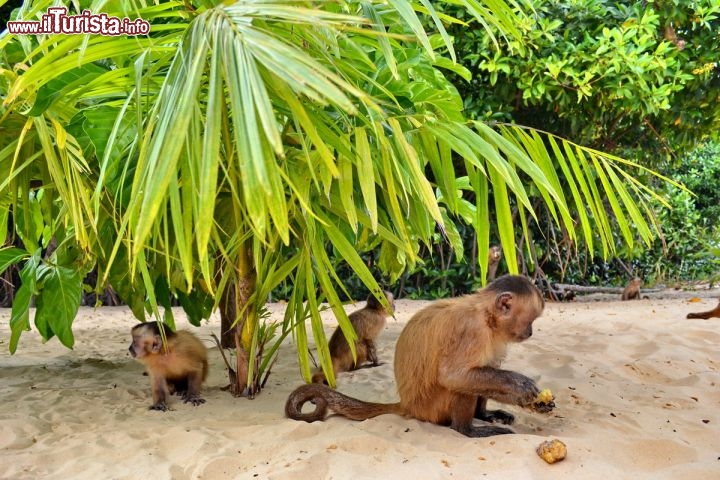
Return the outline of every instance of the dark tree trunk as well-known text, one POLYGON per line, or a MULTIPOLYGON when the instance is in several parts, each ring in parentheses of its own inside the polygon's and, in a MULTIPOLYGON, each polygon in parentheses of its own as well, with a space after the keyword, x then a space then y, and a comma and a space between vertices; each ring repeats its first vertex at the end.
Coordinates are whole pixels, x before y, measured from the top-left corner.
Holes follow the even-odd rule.
POLYGON ((234 283, 229 283, 223 293, 223 294, 219 307, 221 319, 221 332, 220 330, 221 348, 236 348, 235 339, 235 334, 234 329, 232 326, 235 321, 237 309, 234 299, 235 295, 235 290, 234 283))

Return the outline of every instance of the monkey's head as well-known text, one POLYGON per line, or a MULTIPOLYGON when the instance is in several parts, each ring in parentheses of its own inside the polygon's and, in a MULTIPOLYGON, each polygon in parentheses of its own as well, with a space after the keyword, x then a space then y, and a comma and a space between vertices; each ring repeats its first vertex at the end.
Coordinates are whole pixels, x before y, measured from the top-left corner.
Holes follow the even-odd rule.
POLYGON ((489 296, 492 305, 488 320, 488 324, 495 334, 504 337, 509 342, 522 342, 532 335, 532 322, 541 315, 544 309, 544 300, 540 291, 526 277, 515 275, 505 275, 490 283, 481 293, 489 296))
MULTIPOLYGON (((385 310, 381 302, 377 300, 373 294, 370 294, 367 299, 366 307, 371 309, 381 311, 385 310)), ((385 296, 391 308, 392 309, 386 313, 389 315, 393 315, 395 308, 394 295, 388 291, 384 291, 385 296)))
POLYGON ((490 246, 489 251, 489 257, 490 261, 499 261, 502 255, 502 252, 501 247, 493 245, 494 246, 490 246))
MULTIPOLYGON (((129 350, 132 357, 141 360, 149 355, 156 354, 161 351, 163 343, 159 325, 158 322, 144 322, 133 327, 131 331, 132 341, 129 350)), ((175 334, 171 330, 163 325, 163 331, 167 339, 175 334)))

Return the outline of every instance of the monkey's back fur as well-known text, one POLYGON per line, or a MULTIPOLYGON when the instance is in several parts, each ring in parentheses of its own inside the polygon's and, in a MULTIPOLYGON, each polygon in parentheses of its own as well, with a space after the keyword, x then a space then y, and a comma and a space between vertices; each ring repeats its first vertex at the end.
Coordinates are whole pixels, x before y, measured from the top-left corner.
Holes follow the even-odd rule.
POLYGON ((489 364, 498 365, 505 355, 505 343, 501 344, 499 349, 495 348, 490 328, 472 328, 471 324, 458 335, 447 334, 458 327, 458 323, 468 321, 483 321, 493 314, 485 309, 482 293, 476 293, 468 296, 437 301, 415 314, 406 326, 398 339, 394 364, 397 386, 403 411, 412 417, 438 424, 447 424, 450 420, 455 393, 437 380, 446 377, 447 372, 439 371, 442 360, 461 352, 468 352, 462 358, 472 358, 473 365, 457 365, 458 368, 482 367, 489 364), (434 408, 428 409, 431 404, 434 408))
POLYGON ((207 348, 193 333, 181 330, 177 332, 172 336, 168 338, 168 352, 153 356, 149 356, 140 360, 147 365, 160 366, 164 369, 168 380, 178 380, 184 378, 189 372, 202 371, 202 381, 207 380, 208 369, 207 348))

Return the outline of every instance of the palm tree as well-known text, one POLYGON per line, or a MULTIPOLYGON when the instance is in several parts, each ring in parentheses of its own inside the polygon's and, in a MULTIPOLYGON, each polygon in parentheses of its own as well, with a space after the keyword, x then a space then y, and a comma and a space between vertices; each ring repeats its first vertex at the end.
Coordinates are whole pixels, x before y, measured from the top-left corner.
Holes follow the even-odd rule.
MULTIPOLYGON (((4 99, 0 128, 9 133, 0 144, 0 199, 26 249, 5 249, 0 256, 0 268, 29 258, 23 269, 22 301, 13 306, 11 351, 21 331, 30 327, 27 314, 30 296, 49 297, 59 288, 44 282, 46 269, 76 274, 71 283, 79 288, 79 274, 96 265, 138 316, 155 315, 176 296, 195 322, 219 307, 225 344, 238 348, 234 393, 254 395, 261 386, 257 353, 267 338, 261 322, 263 301, 280 282, 293 283, 282 332, 294 334, 302 376, 310 377, 308 322, 328 381, 334 382, 319 312, 321 302, 327 300, 347 338, 355 336, 339 300, 343 282, 334 272, 332 257, 341 258, 379 299, 386 300, 359 253, 379 247, 378 265, 394 279, 418 261, 418 248, 439 232, 458 247, 457 225, 462 221, 476 228, 480 266, 484 278, 491 227, 489 205, 494 204, 498 235, 507 251, 513 251, 516 229, 527 231, 526 216, 534 217, 533 199, 540 199, 554 221, 579 243, 605 254, 614 248, 613 225, 619 226, 625 242, 650 241, 653 226, 647 200, 653 193, 627 172, 640 166, 517 125, 493 126, 464 119, 461 98, 442 73, 445 68, 467 74, 453 62, 454 52, 442 23, 457 21, 436 13, 426 0, 291 2, 272 0, 243 0, 230 4, 206 1, 107 2, 101 9, 110 16, 143 18, 153 25, 148 37, 56 36, 21 37, 4 34, 1 89, 4 99), (60 244, 51 258, 41 249, 53 236, 60 244), (520 211, 521 224, 513 225, 512 208, 520 211), (36 212, 41 216, 37 222, 22 221, 36 212), (424 31, 429 23, 438 33, 431 37, 424 31)), ((477 19, 513 36, 518 14, 500 1, 461 0, 477 19)), ((71 345, 72 294, 68 295, 67 313, 39 331, 71 345)), ((52 2, 44 0, 24 4, 21 18, 37 18, 52 2)), ((507 255, 510 271, 518 271, 514 255, 507 255)), ((165 321, 173 322, 170 309, 165 308, 165 321)))

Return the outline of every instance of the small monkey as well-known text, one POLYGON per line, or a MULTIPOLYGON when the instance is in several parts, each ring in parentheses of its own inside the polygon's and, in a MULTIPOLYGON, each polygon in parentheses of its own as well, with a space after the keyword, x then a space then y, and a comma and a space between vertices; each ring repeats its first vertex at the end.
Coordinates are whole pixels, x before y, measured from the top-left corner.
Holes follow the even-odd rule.
POLYGON ((720 302, 715 308, 709 311, 692 313, 688 313, 686 319, 708 319, 713 317, 720 318, 720 302))
POLYGON ((510 429, 493 425, 474 426, 473 419, 510 424, 514 421, 514 416, 501 410, 491 411, 486 409, 488 399, 548 412, 553 406, 534 407, 539 390, 534 381, 522 374, 500 368, 507 344, 521 342, 532 336, 532 323, 544 310, 544 301, 540 291, 523 276, 502 276, 472 295, 437 301, 419 311, 411 318, 398 339, 394 365, 400 402, 391 404, 365 402, 342 394, 322 384, 303 385, 291 393, 284 410, 289 418, 311 422, 324 419, 328 409, 353 420, 362 420, 383 414, 392 413, 447 426, 467 436, 478 437, 514 433, 510 429), (302 414, 302 405, 311 400, 315 405, 314 411, 302 414))
POLYGON ((193 334, 187 331, 174 332, 164 324, 152 321, 141 323, 133 327, 131 331, 133 339, 129 349, 130 354, 145 366, 150 377, 153 401, 150 409, 165 411, 169 408, 166 403, 170 394, 175 393, 182 396, 185 403, 191 403, 196 406, 206 402, 200 395, 201 386, 207 376, 208 369, 207 350, 203 343, 193 334), (161 328, 167 342, 163 343, 161 328))
MULTIPOLYGON (((393 293, 384 290, 385 296, 392 310, 388 312, 372 293, 367 298, 366 306, 361 309, 350 314, 349 319, 357 336, 355 343, 356 355, 356 360, 354 360, 347 340, 339 327, 333 332, 328 345, 335 375, 343 372, 355 370, 362 367, 368 361, 372 367, 380 365, 377 357, 376 348, 374 343, 386 324, 386 317, 393 314, 395 306, 393 293)), ((313 383, 327 383, 325 375, 322 371, 317 371, 312 378, 313 383)))
POLYGON ((642 280, 638 277, 635 277, 629 282, 623 291, 621 296, 621 300, 626 301, 624 300, 641 299, 640 292, 640 288, 642 284, 642 280))
POLYGON ((500 261, 502 257, 502 250, 500 246, 494 245, 489 247, 488 264, 488 274, 487 279, 491 282, 495 280, 498 266, 500 261))

